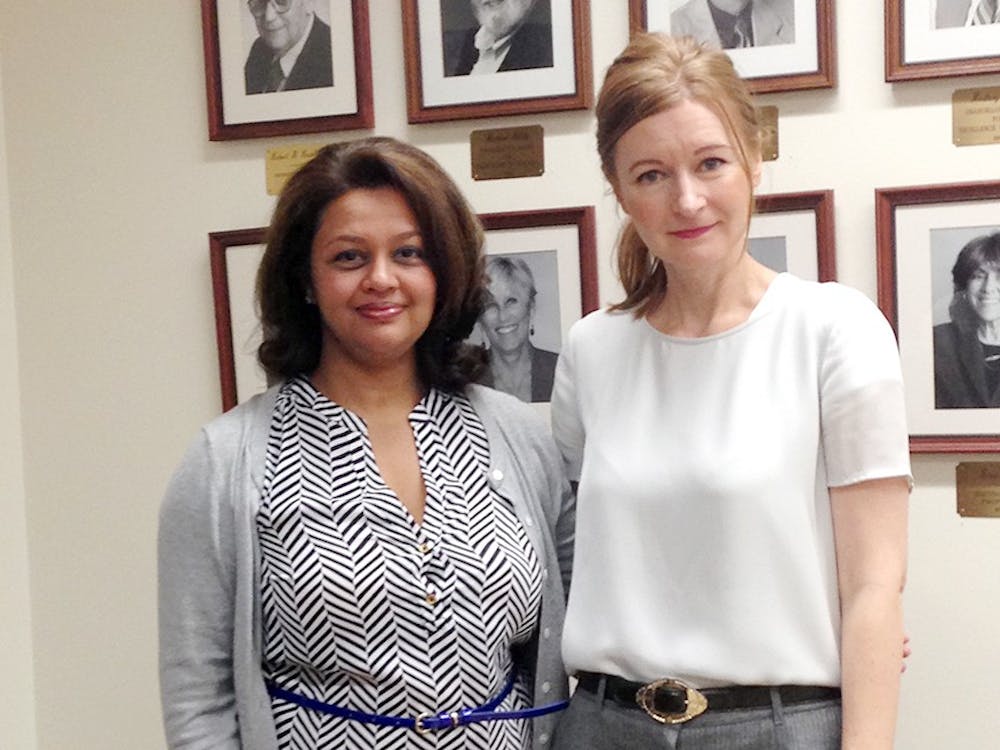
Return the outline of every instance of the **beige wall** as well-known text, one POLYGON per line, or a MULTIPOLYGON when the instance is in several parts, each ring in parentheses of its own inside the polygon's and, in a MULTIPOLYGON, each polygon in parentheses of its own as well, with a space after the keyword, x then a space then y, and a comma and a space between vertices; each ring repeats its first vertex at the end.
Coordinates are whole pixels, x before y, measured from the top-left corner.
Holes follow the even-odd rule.
MULTIPOLYGON (((8 195, 0 179, 0 348, 15 354, 0 360, 0 467, 5 514, 2 540, 3 612, 18 612, 0 636, 15 647, 4 695, 18 694, 13 724, 0 712, 0 747, 48 750, 161 747, 155 671, 155 532, 158 501, 169 473, 198 426, 218 412, 219 403, 206 232, 265 224, 273 200, 264 194, 263 156, 268 145, 324 140, 316 137, 209 143, 206 135, 201 30, 197 2, 50 0, 41 13, 33 3, 6 3, 0 33, 8 195), (33 700, 37 711, 37 744, 29 716, 33 700), (30 571, 31 616, 24 612, 30 571), (2 227, 9 212, 10 244, 2 227)), ((957 149, 950 144, 950 95, 954 88, 998 84, 997 77, 887 85, 882 74, 882 2, 838 3, 839 86, 834 90, 765 96, 781 110, 781 159, 765 168, 763 192, 835 189, 840 280, 875 295, 873 188, 1000 177, 1000 146, 957 149)), ((1000 663, 993 624, 1000 609, 1000 521, 959 519, 954 512, 955 461, 997 456, 916 457, 907 621, 917 652, 905 677, 899 748, 985 748, 995 746, 1000 663)), ((377 132, 407 138, 442 160, 481 212, 590 204, 597 205, 602 301, 614 300, 617 288, 608 261, 618 218, 592 155, 593 116, 586 112, 502 119, 495 125, 544 124, 547 171, 542 178, 474 183, 469 177, 468 132, 489 122, 406 125, 399 6, 394 0, 371 0, 377 132)), ((626 0, 594 0, 594 68, 597 78, 626 39, 626 0)))
MULTIPOLYGON (((0 702, 0 748, 35 748, 34 677, 32 664, 31 609, 21 428, 21 417, 14 296, 13 261, 10 233, 9 194, 6 172, 0 172, 0 447, 0 557, 0 645, 0 671, 8 685, 0 702)), ((0 76, 0 164, 6 164, 3 110, 3 84, 0 76)))

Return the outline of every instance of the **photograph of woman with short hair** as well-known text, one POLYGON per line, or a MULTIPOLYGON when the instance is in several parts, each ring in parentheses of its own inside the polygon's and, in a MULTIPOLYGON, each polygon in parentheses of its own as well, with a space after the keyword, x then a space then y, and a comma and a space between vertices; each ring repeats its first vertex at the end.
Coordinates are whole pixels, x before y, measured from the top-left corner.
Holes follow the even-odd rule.
POLYGON ((935 407, 939 409, 1000 408, 1000 229, 970 239, 960 250, 951 271, 953 294, 949 307, 950 321, 935 325, 933 332, 935 390, 935 407))

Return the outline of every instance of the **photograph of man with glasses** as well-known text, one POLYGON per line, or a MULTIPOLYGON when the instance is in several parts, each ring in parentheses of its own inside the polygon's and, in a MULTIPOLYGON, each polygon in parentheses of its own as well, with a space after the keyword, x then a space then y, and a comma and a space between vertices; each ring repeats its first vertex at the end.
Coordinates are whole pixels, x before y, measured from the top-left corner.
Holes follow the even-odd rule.
POLYGON ((247 6, 253 18, 259 35, 253 42, 244 67, 246 95, 326 87, 333 86, 333 74, 330 27, 314 13, 313 0, 248 0, 247 6))

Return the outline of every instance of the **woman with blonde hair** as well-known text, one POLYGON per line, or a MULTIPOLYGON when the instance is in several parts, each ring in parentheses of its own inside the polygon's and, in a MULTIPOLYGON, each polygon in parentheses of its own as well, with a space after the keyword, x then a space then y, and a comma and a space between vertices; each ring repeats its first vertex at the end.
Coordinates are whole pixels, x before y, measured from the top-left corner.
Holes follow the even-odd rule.
POLYGON ((897 705, 910 471, 900 368, 892 331, 878 309, 863 295, 839 284, 809 282, 765 268, 748 254, 749 223, 762 165, 757 117, 749 92, 725 54, 689 38, 638 35, 608 68, 597 106, 597 139, 602 168, 627 218, 618 243, 618 266, 625 299, 574 324, 557 368, 552 403, 553 428, 573 481, 578 481, 576 557, 563 644, 564 661, 579 682, 557 736, 557 748, 746 748, 892 748, 897 705))
POLYGON ((487 295, 479 322, 488 343, 488 365, 479 382, 529 402, 546 402, 550 400, 557 357, 556 353, 535 346, 530 338, 533 334, 537 292, 532 271, 524 259, 501 256, 491 256, 486 263, 487 295))

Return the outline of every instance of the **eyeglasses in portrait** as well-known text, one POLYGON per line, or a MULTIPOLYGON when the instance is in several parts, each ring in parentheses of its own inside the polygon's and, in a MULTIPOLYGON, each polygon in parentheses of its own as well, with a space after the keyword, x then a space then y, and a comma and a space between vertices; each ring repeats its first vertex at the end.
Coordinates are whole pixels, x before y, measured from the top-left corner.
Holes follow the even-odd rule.
POLYGON ((225 140, 374 127, 367 0, 202 0, 203 35, 204 39, 210 140, 225 140))

